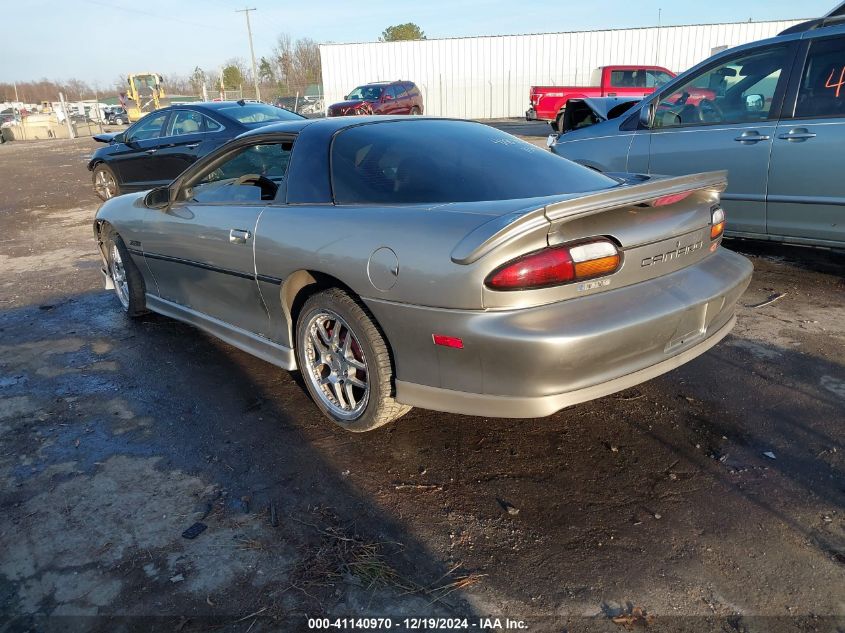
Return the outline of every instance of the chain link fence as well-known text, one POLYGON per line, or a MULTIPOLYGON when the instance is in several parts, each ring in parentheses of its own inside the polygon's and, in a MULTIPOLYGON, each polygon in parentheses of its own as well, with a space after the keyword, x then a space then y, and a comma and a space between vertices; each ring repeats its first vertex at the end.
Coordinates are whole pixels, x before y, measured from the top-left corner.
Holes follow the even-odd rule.
MULTIPOLYGON (((127 128, 130 122, 125 99, 117 95, 74 101, 66 100, 63 95, 57 95, 56 101, 43 101, 39 103, 13 102, 0 103, 0 142, 89 137, 102 133, 119 132, 127 128)), ((308 117, 324 116, 325 106, 321 84, 313 84, 306 86, 261 86, 259 95, 253 85, 223 90, 218 87, 206 87, 201 94, 168 95, 160 100, 160 106, 189 104, 203 101, 238 100, 258 100, 284 108, 308 117)))

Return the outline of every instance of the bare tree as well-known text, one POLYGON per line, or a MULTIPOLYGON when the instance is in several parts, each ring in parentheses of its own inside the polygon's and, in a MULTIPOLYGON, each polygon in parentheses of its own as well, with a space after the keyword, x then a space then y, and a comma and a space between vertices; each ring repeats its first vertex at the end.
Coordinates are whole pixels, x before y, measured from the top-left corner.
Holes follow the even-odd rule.
POLYGON ((286 34, 280 34, 277 38, 277 44, 273 51, 273 60, 278 68, 279 88, 283 94, 304 93, 308 85, 321 82, 321 65, 319 47, 315 41, 309 38, 301 38, 294 43, 290 36, 286 34))

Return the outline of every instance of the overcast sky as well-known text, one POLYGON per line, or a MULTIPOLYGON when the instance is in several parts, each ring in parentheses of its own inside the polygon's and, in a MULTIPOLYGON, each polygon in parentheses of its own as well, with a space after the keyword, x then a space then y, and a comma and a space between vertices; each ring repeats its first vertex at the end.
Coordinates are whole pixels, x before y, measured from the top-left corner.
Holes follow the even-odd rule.
MULTIPOLYGON (((217 68, 229 57, 250 57, 244 16, 234 10, 246 6, 233 0, 12 0, 0 11, 0 81, 77 78, 107 87, 129 72, 156 71, 162 74, 189 74, 195 66, 217 68)), ((296 0, 252 0, 248 6, 259 9, 251 14, 256 57, 269 54, 279 33, 289 33, 293 38, 310 37, 320 42, 375 41, 386 26, 411 21, 417 23, 429 38, 655 26, 661 6, 663 25, 816 17, 829 11, 834 0, 749 0, 706 0, 680 3, 661 1, 603 0, 599 2, 484 0, 425 0, 414 2, 399 0, 296 0)))

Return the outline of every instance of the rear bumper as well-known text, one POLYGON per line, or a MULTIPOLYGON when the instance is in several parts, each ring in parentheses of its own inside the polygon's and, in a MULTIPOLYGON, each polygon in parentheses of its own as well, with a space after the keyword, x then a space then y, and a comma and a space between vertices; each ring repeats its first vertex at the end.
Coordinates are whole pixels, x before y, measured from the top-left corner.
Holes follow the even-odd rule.
POLYGON ((664 276, 629 286, 534 308, 496 311, 440 310, 375 301, 367 301, 392 345, 396 370, 396 398, 400 403, 449 412, 492 417, 544 417, 562 408, 624 389, 674 369, 708 350, 730 332, 735 320, 733 308, 750 281, 752 266, 746 259, 721 247, 715 254, 692 266, 664 276), (435 333, 462 338, 463 350, 433 346, 431 336, 435 333))
POLYGON ((548 416, 566 407, 596 399, 628 388, 649 380, 678 367, 704 353, 724 338, 733 328, 737 317, 732 315, 728 322, 710 336, 691 348, 656 364, 599 384, 553 395, 536 397, 497 396, 486 394, 477 394, 396 381, 396 398, 400 403, 454 413, 488 417, 511 418, 531 418, 548 416))
POLYGON ((537 114, 534 108, 532 107, 526 111, 525 116, 526 120, 530 121, 537 120, 537 114))

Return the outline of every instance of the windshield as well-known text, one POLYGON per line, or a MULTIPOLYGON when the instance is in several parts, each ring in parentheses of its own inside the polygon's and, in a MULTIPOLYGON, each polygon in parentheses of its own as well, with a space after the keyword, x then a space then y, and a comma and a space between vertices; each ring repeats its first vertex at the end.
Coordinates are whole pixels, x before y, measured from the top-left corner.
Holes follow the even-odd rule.
POLYGON ((383 88, 379 86, 359 86, 349 93, 348 100, 355 100, 376 101, 380 98, 383 91, 383 88))
POLYGON ((303 117, 289 111, 271 105, 247 103, 244 105, 235 105, 221 108, 219 111, 226 116, 248 126, 253 125, 262 125, 274 122, 293 120, 301 120, 303 117))
POLYGON ((341 131, 332 143, 331 164, 335 200, 339 203, 439 203, 527 198, 605 189, 618 185, 617 181, 487 125, 460 121, 415 119, 355 126, 341 131))

